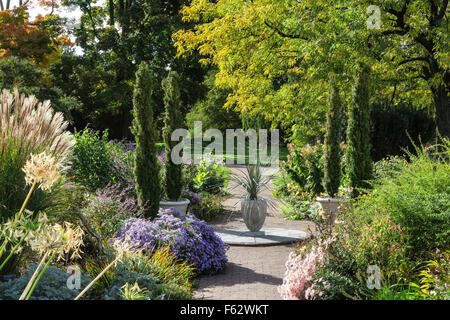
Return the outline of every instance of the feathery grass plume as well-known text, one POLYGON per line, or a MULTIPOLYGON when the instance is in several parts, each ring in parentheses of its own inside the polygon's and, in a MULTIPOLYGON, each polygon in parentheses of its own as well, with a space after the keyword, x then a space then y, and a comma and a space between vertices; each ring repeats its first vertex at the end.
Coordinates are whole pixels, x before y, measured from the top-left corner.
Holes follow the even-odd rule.
POLYGON ((0 155, 5 152, 14 145, 18 146, 17 150, 24 162, 31 152, 46 151, 56 157, 58 161, 64 162, 74 143, 73 137, 71 133, 67 131, 68 122, 64 120, 62 113, 53 111, 49 100, 40 103, 33 94, 27 97, 16 88, 14 88, 14 95, 4 88, 0 95, 0 155))
MULTIPOLYGON (((23 168, 31 154, 40 154, 44 152, 55 159, 62 169, 67 162, 68 156, 74 143, 73 135, 67 130, 68 122, 64 120, 62 113, 54 111, 50 105, 50 101, 39 102, 33 94, 27 97, 16 88, 13 93, 5 89, 0 94, 0 220, 5 220, 16 213, 20 207, 27 192, 25 184, 23 168)), ((39 209, 44 195, 38 191, 30 202, 30 210, 39 209)), ((45 190, 47 185, 43 184, 41 189, 45 190)))

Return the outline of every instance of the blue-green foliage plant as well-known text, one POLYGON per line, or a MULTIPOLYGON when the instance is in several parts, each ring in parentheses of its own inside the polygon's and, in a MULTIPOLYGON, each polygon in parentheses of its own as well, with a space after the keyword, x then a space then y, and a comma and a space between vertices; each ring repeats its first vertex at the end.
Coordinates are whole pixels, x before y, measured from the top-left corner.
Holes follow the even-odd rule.
MULTIPOLYGON (((63 271, 54 266, 49 266, 38 282, 29 300, 73 300, 81 291, 85 287, 89 284, 91 280, 89 276, 83 273, 80 274, 80 289, 69 289, 67 285, 68 278, 71 274, 63 271)), ((18 300, 23 291, 27 285, 37 267, 37 264, 30 264, 26 273, 19 277, 5 282, 0 282, 0 300, 18 300)))

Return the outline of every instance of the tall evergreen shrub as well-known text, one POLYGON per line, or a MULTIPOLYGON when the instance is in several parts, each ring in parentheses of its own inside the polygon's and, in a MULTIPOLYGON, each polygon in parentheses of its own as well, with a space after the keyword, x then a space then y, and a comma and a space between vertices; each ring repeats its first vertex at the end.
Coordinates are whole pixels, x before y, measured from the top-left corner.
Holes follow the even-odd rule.
POLYGON ((179 84, 179 75, 174 71, 170 71, 167 78, 163 80, 162 84, 164 92, 164 99, 165 111, 163 135, 165 145, 166 163, 165 167, 166 169, 166 178, 165 189, 167 197, 171 200, 179 200, 181 193, 182 185, 181 181, 182 169, 180 164, 175 164, 171 159, 171 154, 172 150, 179 141, 171 141, 171 136, 173 131, 183 127, 184 125, 183 117, 181 113, 181 104, 179 84))
POLYGON ((340 162, 341 155, 340 144, 341 113, 342 105, 335 79, 331 78, 330 85, 329 108, 327 114, 327 129, 325 139, 324 176, 324 187, 328 195, 332 197, 337 194, 340 184, 341 173, 340 162))
POLYGON ((370 97, 369 90, 370 70, 367 65, 360 62, 355 86, 353 92, 353 98, 349 108, 349 115, 347 131, 347 140, 348 144, 347 151, 347 159, 349 174, 350 187, 353 188, 352 197, 356 197, 361 188, 367 188, 370 186, 365 182, 372 178, 373 166, 371 158, 370 127, 370 116, 371 110, 369 101, 370 97))
POLYGON ((157 159, 156 152, 156 133, 155 122, 153 118, 153 111, 154 101, 153 94, 157 86, 157 80, 146 62, 142 62, 136 74, 136 81, 133 96, 133 114, 132 133, 134 134, 136 143, 135 154, 135 165, 134 172, 136 179, 136 190, 139 202, 147 205, 143 214, 147 217, 154 217, 158 214, 161 191, 160 190, 159 174, 160 166, 157 159))

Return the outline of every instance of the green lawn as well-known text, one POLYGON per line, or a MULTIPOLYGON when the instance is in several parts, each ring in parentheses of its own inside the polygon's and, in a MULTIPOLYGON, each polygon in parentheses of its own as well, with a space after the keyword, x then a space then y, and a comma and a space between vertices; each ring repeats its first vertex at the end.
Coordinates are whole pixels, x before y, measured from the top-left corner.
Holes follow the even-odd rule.
MULTIPOLYGON (((229 154, 226 153, 226 141, 224 141, 224 148, 223 152, 224 156, 224 161, 230 161, 227 159, 232 159, 234 164, 238 164, 238 159, 245 158, 245 164, 248 164, 249 153, 248 149, 249 147, 248 142, 246 139, 245 153, 245 157, 241 156, 242 155, 237 156, 237 146, 235 142, 234 148, 234 152, 229 154)), ((286 145, 280 145, 279 154, 279 160, 284 162, 287 158, 288 152, 286 145)), ((194 152, 193 147, 194 141, 192 138, 191 148, 189 148, 190 152, 191 152, 190 157, 199 157, 202 155, 194 152)), ((164 144, 165 143, 161 142, 156 144, 159 152, 161 152, 164 148, 164 144)), ((211 143, 207 141, 203 141, 203 146, 202 150, 204 151, 206 147, 211 143)), ((270 145, 269 143, 268 150, 269 155, 271 149, 270 145)), ((258 151, 259 153, 259 148, 258 151)))

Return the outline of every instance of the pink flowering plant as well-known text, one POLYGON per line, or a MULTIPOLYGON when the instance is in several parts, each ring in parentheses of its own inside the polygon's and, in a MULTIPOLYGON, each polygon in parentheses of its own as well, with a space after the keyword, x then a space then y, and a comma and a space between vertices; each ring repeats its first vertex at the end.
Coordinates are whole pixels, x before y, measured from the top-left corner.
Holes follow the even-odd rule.
POLYGON ((294 251, 290 253, 288 260, 286 263, 286 270, 282 285, 277 289, 284 300, 294 300, 313 299, 316 295, 321 296, 323 292, 316 289, 317 283, 321 281, 321 279, 314 279, 314 275, 318 270, 322 269, 329 259, 329 256, 327 251, 329 247, 336 239, 337 234, 333 233, 329 237, 322 240, 319 240, 308 249, 307 245, 300 247, 299 252, 294 251))

